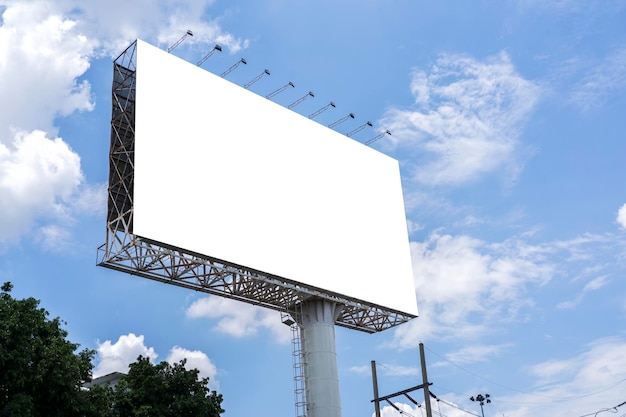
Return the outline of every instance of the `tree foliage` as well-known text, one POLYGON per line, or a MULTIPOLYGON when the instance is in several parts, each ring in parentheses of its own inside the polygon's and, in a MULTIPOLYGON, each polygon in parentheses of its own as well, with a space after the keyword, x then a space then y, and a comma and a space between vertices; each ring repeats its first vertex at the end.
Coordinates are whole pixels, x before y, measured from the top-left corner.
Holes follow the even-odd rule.
POLYGON ((0 297, 0 409, 2 415, 15 416, 67 416, 80 415, 81 403, 81 388, 83 383, 90 379, 92 367, 91 360, 95 352, 86 349, 76 353, 78 346, 66 340, 67 332, 61 328, 60 318, 48 319, 48 312, 39 306, 39 301, 32 298, 17 300, 10 295, 12 284, 4 283, 0 297))
POLYGON ((131 363, 129 373, 122 377, 115 390, 114 408, 117 416, 142 417, 193 417, 197 416, 210 417, 217 417, 224 411, 221 407, 222 395, 208 389, 209 378, 198 379, 199 373, 197 369, 187 370, 185 366, 186 360, 182 359, 179 363, 171 364, 164 361, 153 365, 148 358, 140 356, 135 363, 131 363))
POLYGON ((39 301, 32 298, 17 300, 10 295, 12 284, 6 283, 1 287, 0 298, 0 416, 21 417, 41 416, 62 417, 218 417, 224 411, 221 407, 222 395, 208 389, 209 378, 199 379, 198 369, 186 370, 184 360, 174 364, 164 362, 153 364, 145 357, 140 356, 130 367, 128 374, 123 376, 115 388, 95 385, 88 389, 83 388, 84 383, 91 380, 92 362, 95 351, 85 349, 77 353, 78 345, 70 342, 59 318, 49 320, 47 311, 39 306, 39 301))

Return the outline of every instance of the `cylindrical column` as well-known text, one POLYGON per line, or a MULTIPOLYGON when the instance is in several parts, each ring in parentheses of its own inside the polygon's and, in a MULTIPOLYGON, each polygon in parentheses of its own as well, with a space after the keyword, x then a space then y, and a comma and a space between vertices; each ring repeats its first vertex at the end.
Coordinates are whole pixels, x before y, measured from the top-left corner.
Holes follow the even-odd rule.
POLYGON ((307 417, 341 417, 341 410, 338 373, 335 340, 334 324, 342 307, 330 301, 320 300, 310 300, 303 303, 302 308, 301 333, 305 365, 304 369, 307 407, 307 417))

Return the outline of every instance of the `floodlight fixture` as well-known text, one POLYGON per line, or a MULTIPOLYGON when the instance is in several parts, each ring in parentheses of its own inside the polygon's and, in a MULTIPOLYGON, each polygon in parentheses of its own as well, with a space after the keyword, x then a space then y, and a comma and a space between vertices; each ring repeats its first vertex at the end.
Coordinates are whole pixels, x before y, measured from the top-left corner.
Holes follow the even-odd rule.
POLYGON ((241 64, 243 63, 244 65, 247 64, 246 60, 243 58, 240 59, 240 60, 227 69, 227 70, 220 74, 220 77, 224 78, 227 75, 234 70, 241 64))
POLYGON ((178 46, 189 36, 193 36, 193 32, 191 30, 187 30, 185 34, 177 41, 168 48, 167 51, 169 53, 178 46))
POLYGON ((485 393, 484 397, 482 394, 479 394, 475 397, 473 396, 469 398, 470 400, 474 402, 478 402, 480 404, 482 417, 484 417, 484 412, 483 407, 485 403, 491 403, 490 395, 485 393))
POLYGON ((305 100, 309 97, 314 97, 314 96, 313 92, 309 91, 308 93, 301 97, 297 100, 292 103, 288 106, 288 109, 291 109, 299 104, 305 100))
POLYGON ((331 102, 324 106, 308 116, 309 119, 312 119, 328 109, 328 108, 332 107, 334 108, 337 106, 334 104, 335 103, 331 101, 331 102))
POLYGON ((329 128, 332 128, 342 123, 351 118, 354 119, 355 117, 356 116, 352 113, 349 113, 349 114, 343 117, 328 125, 329 128))
POLYGON ((369 121, 367 121, 367 122, 363 124, 355 129, 347 133, 346 136, 350 137, 355 134, 367 127, 371 127, 373 126, 371 122, 369 121))
POLYGON ((390 135, 391 137, 391 133, 389 130, 385 130, 387 131, 381 133, 373 138, 369 140, 364 143, 365 145, 369 145, 380 139, 386 135, 390 135))
POLYGON ((200 66, 207 60, 217 51, 217 52, 221 52, 222 51, 222 47, 218 44, 216 44, 211 50, 211 51, 204 56, 199 62, 198 60, 197 66, 200 66))
POLYGON ((290 87, 294 88, 295 86, 292 82, 288 82, 288 83, 284 85, 265 96, 266 99, 269 99, 280 93, 290 87))
POLYGON ((266 69, 250 81, 244 85, 245 90, 246 89, 249 88, 249 87, 260 79, 265 75, 270 75, 270 74, 269 70, 266 69))

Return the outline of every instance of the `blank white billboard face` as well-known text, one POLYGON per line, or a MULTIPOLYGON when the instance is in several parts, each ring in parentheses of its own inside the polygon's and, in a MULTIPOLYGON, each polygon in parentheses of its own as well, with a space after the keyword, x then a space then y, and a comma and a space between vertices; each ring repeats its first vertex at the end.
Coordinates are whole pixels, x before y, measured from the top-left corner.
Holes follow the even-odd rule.
POLYGON ((397 161, 313 121, 144 42, 137 41, 134 200, 134 234, 166 244, 413 315, 417 315, 417 310, 399 169, 397 161))

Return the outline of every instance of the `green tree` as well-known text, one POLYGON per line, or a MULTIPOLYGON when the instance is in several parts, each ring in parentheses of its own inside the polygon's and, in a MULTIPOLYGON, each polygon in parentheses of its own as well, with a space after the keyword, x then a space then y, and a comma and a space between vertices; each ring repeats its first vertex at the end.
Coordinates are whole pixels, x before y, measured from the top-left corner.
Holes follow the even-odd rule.
POLYGON ((95 352, 87 349, 76 352, 79 345, 67 341, 67 331, 61 328, 62 323, 59 318, 49 319, 47 310, 39 307, 39 301, 33 298, 16 300, 9 294, 13 287, 9 282, 1 286, 0 299, 0 412, 1 416, 18 416, 22 417, 37 416, 81 416, 84 404, 81 389, 83 383, 91 378, 92 358, 95 352))
POLYGON ((59 318, 49 320, 47 311, 39 306, 39 301, 33 298, 18 300, 11 297, 12 284, 6 283, 1 287, 0 298, 0 417, 28 417, 35 416, 68 417, 218 417, 224 411, 221 407, 222 396, 208 388, 209 378, 198 379, 199 370, 185 370, 185 359, 175 364, 164 362, 155 365, 141 355, 114 389, 108 386, 93 386, 89 389, 83 388, 84 383, 91 380, 92 362, 95 351, 87 349, 77 352, 79 345, 70 342, 59 318))
POLYGON ((210 390, 208 386, 209 378, 198 379, 199 373, 197 369, 189 370, 185 368, 185 359, 176 364, 170 364, 164 361, 153 365, 148 358, 139 356, 136 362, 131 364, 128 374, 122 377, 115 390, 114 408, 117 416, 143 417, 217 417, 224 411, 221 407, 222 395, 210 390))

